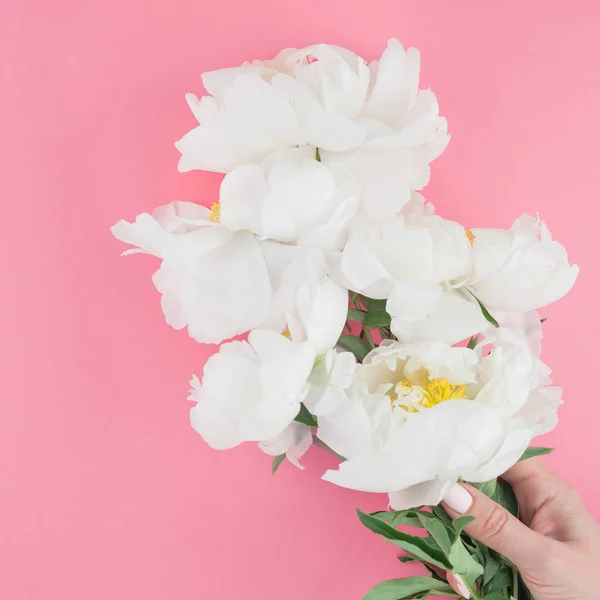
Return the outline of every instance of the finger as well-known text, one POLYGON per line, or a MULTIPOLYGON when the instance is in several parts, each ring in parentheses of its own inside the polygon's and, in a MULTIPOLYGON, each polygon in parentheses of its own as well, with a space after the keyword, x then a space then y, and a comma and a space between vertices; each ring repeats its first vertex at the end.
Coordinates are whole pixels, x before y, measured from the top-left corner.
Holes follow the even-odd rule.
POLYGON ((461 576, 455 574, 448 570, 446 573, 447 582, 458 595, 460 598, 471 599, 471 594, 468 589, 461 576))
POLYGON ((540 534, 565 542, 575 541, 589 537, 590 527, 594 528, 595 524, 585 507, 574 487, 561 477, 551 471, 540 460, 532 459, 520 462, 509 470, 503 477, 514 489, 520 508, 520 518, 529 526, 540 534))
POLYGON ((544 545, 548 540, 534 532, 516 518, 504 508, 471 486, 456 484, 444 498, 444 504, 451 516, 455 518, 460 515, 466 515, 475 517, 474 521, 464 529, 469 535, 506 557, 521 569, 527 567, 532 560, 538 559, 544 545))
POLYGON ((520 517, 525 524, 529 526, 541 507, 546 505, 555 496, 558 485, 557 478, 541 461, 534 459, 518 462, 501 477, 510 484, 518 500, 520 517))
POLYGON ((502 476, 502 479, 506 480, 514 489, 518 487, 527 487, 533 485, 537 485, 540 479, 544 479, 556 477, 554 474, 544 463, 537 459, 528 459, 517 463, 502 476))

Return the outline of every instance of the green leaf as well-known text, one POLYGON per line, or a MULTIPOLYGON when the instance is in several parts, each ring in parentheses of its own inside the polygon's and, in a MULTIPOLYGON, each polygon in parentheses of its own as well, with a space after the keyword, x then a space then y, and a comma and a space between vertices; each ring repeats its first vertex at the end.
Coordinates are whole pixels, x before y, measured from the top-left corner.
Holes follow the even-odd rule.
POLYGON ((429 577, 419 576, 413 576, 400 579, 385 581, 377 585, 369 591, 363 600, 399 600, 411 597, 422 592, 433 592, 434 594, 442 592, 452 594, 454 590, 446 583, 429 577))
MULTIPOLYGON (((476 560, 485 567, 485 556, 483 552, 483 546, 468 536, 468 541, 473 543, 473 548, 472 552, 476 560)), ((468 543, 464 537, 463 540, 466 543, 468 543)))
POLYGON ((300 408, 298 415, 293 419, 297 422, 307 425, 311 427, 318 427, 318 421, 316 417, 310 413, 306 407, 301 403, 300 408))
POLYGON ((479 336, 477 335, 475 335, 471 337, 466 347, 472 350, 477 346, 479 340, 479 336))
POLYGON ((286 453, 279 455, 274 457, 272 465, 272 474, 274 475, 283 461, 286 457, 286 453))
POLYGON ((395 528, 400 525, 416 527, 423 527, 416 513, 420 511, 410 510, 404 510, 395 512, 381 511, 370 514, 371 516, 388 523, 395 528))
POLYGON ((366 298, 367 297, 361 296, 367 302, 369 307, 369 311, 380 312, 385 312, 386 308, 387 300, 383 299, 378 300, 366 298))
POLYGON ((395 515, 390 522, 390 525, 394 527, 401 525, 417 527, 422 527, 421 521, 419 520, 419 514, 425 511, 418 510, 410 510, 406 511, 399 511, 395 513, 395 515))
POLYGON ((452 521, 452 526, 454 530, 457 535, 461 535, 464 529, 467 525, 475 520, 475 518, 471 516, 462 516, 457 518, 452 521))
POLYGON ((354 354, 360 362, 372 350, 367 342, 351 335, 341 334, 337 344, 342 347, 342 348, 354 354))
POLYGON ((479 546, 482 550, 484 557, 484 563, 483 586, 487 585, 492 579, 500 568, 502 563, 496 557, 496 553, 492 551, 485 546, 480 544, 479 546))
POLYGON ((428 572, 432 578, 439 581, 446 582, 446 578, 440 574, 436 568, 426 563, 420 563, 428 572))
POLYGON ((441 521, 450 528, 452 525, 452 520, 444 508, 440 505, 439 505, 432 508, 432 513, 441 521))
POLYGON ((505 508, 514 515, 518 517, 519 512, 518 503, 514 492, 509 483, 501 479, 498 479, 495 491, 491 498, 496 502, 505 508))
POLYGON ((487 309, 479 299, 471 292, 471 294, 475 299, 478 304, 485 319, 489 322, 496 327, 499 327, 499 324, 495 318, 491 315, 487 309))
POLYGON ((472 486, 476 488, 486 495, 491 498, 496 490, 497 482, 497 478, 489 481, 479 483, 467 482, 472 486))
MULTIPOLYGON (((469 516, 462 516, 452 521, 451 538, 452 542, 448 557, 453 566, 452 571, 457 574, 462 576, 471 588, 474 588, 476 579, 483 574, 484 570, 482 565, 465 545, 465 543, 461 537, 464 527, 475 519, 469 516)), ((475 553, 475 546, 471 548, 475 553)))
MULTIPOLYGON (((510 569, 506 567, 500 567, 485 588, 485 593, 489 594, 493 592, 502 591, 506 590, 512 583, 512 578, 510 569)), ((483 597, 487 598, 487 595, 483 597)))
POLYGON ((406 563, 421 562, 417 559, 416 559, 409 555, 405 555, 407 556, 398 556, 398 560, 402 563, 406 563))
POLYGON ((452 565, 442 552, 432 547, 422 538, 418 536, 412 536, 397 530, 389 525, 359 510, 357 512, 360 520, 367 528, 389 540, 393 543, 420 560, 425 561, 444 569, 451 569, 452 565))
POLYGON ((452 571, 456 574, 460 575, 473 587, 475 581, 484 571, 483 566, 476 561, 464 545, 459 535, 453 543, 448 557, 452 565, 452 571))
POLYGON ((396 340, 397 338, 393 335, 389 329, 385 328, 378 328, 378 330, 383 340, 384 339, 391 339, 396 340))
POLYGON ((539 447, 530 447, 525 450, 519 461, 523 461, 535 457, 549 454, 553 452, 555 448, 539 447))
POLYGON ((366 327, 372 328, 389 327, 391 323, 391 316, 385 311, 372 310, 371 306, 364 322, 366 327))
POLYGON ((347 320, 352 321, 361 322, 359 323, 364 323, 367 313, 364 311, 350 308, 348 309, 347 320))
POLYGON ((443 552, 440 546, 434 538, 430 535, 429 535, 422 538, 423 540, 429 548, 434 550, 436 552, 443 552))
POLYGON ((446 556, 450 553, 452 542, 448 528, 439 520, 434 516, 430 515, 429 517, 420 516, 420 520, 440 548, 446 556))
POLYGON ((483 600, 507 600, 506 597, 495 593, 490 593, 492 594, 486 594, 483 598, 483 600))

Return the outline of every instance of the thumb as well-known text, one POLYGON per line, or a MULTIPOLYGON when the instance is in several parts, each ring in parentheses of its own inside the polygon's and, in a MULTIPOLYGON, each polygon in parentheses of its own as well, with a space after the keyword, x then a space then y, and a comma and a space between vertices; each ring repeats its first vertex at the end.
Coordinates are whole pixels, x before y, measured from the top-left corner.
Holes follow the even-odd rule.
POLYGON ((478 490, 468 485, 456 484, 445 496, 443 502, 451 517, 455 518, 462 515, 472 516, 476 519, 465 527, 465 532, 477 540, 504 556, 513 563, 521 570, 527 566, 535 557, 539 557, 545 538, 527 527, 503 507, 478 490))

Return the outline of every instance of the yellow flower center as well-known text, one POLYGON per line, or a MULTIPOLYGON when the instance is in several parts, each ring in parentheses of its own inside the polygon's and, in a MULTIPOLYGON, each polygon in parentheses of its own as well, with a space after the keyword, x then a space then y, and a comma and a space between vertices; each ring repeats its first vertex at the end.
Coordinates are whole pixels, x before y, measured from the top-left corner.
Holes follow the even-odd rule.
POLYGON ((287 328, 280 334, 289 340, 291 340, 291 333, 289 329, 287 328))
POLYGON ((444 378, 428 380, 424 385, 415 385, 407 380, 402 380, 395 388, 395 392, 390 394, 390 398, 394 407, 398 407, 408 412, 417 412, 422 408, 431 408, 447 400, 460 399, 465 399, 466 385, 458 385, 452 384, 444 378))
POLYGON ((220 204, 216 202, 214 203, 213 203, 210 209, 209 220, 214 223, 219 223, 220 221, 220 204))
POLYGON ((466 230, 466 235, 471 245, 472 247, 476 238, 476 237, 470 228, 469 230, 466 230))

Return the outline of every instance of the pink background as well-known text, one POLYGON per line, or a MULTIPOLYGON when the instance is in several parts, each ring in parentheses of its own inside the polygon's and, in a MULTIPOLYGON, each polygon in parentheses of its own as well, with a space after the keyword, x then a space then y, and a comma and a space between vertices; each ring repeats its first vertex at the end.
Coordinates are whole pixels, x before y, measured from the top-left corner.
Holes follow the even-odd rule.
POLYGON ((595 516, 600 518, 598 359, 600 263, 598 259, 600 99, 600 4, 591 1, 371 0, 225 0, 209 2, 201 0, 4 0, 0 9, 1 117, 2 286, 0 464, 0 598, 12 600, 316 599, 357 600, 376 582, 405 573, 392 548, 361 528, 353 509, 383 509, 385 498, 346 491, 321 482, 318 476, 331 461, 319 450, 309 455, 304 473, 285 464, 275 478, 270 475, 270 459, 250 445, 223 454, 210 450, 188 425, 187 381, 212 351, 165 325, 150 277, 158 263, 150 258, 118 259, 123 246, 110 237, 109 225, 175 199, 212 203, 220 177, 206 173, 177 174, 174 141, 194 124, 183 97, 186 91, 200 92, 200 72, 275 54, 280 48, 324 41, 346 46, 374 59, 391 35, 422 50, 422 84, 434 88, 454 136, 448 151, 434 164, 433 181, 426 193, 442 213, 469 226, 507 226, 524 211, 539 211, 582 269, 580 280, 570 297, 547 310, 545 355, 566 395, 559 428, 540 443, 560 447, 548 462, 575 483, 595 516))

